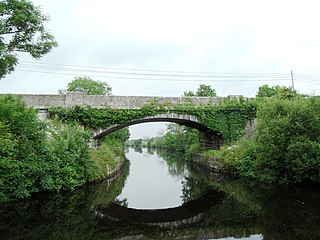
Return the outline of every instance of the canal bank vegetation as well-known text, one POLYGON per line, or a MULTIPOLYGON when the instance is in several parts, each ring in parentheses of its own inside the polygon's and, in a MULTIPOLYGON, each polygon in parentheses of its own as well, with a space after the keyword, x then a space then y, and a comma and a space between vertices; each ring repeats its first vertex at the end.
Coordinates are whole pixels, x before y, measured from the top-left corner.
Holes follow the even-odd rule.
POLYGON ((256 130, 254 135, 249 138, 243 138, 236 142, 235 146, 227 148, 220 153, 220 158, 226 168, 230 168, 241 177, 249 178, 268 183, 292 184, 304 182, 320 182, 320 97, 308 97, 304 95, 300 95, 296 92, 288 88, 276 86, 271 88, 264 84, 257 95, 257 107, 256 130))
POLYGON ((17 198, 21 198, 28 197, 32 193, 44 191, 60 191, 75 188, 91 181, 95 181, 107 176, 107 171, 102 171, 107 165, 110 170, 120 161, 125 157, 122 152, 123 148, 116 136, 110 138, 99 150, 95 151, 89 147, 89 140, 91 137, 91 133, 80 126, 75 124, 63 124, 57 120, 52 121, 48 123, 43 122, 38 119, 36 110, 28 107, 20 100, 9 95, 0 97, 0 202, 7 201, 17 198))
POLYGON ((95 168, 94 175, 92 181, 102 180, 109 176, 115 170, 124 162, 125 156, 124 145, 126 140, 129 136, 129 132, 127 128, 119 130, 119 131, 106 137, 98 148, 89 148, 89 155, 90 159, 94 161, 95 168), (121 139, 125 136, 128 136, 124 139, 121 139))
POLYGON ((231 149, 225 152, 223 159, 227 163, 235 168, 240 176, 244 176, 270 183, 299 183, 305 181, 320 182, 320 97, 314 97, 306 98, 298 97, 293 99, 287 99, 273 98, 261 101, 258 108, 257 117, 257 127, 255 136, 252 139, 242 140, 237 147, 231 149))

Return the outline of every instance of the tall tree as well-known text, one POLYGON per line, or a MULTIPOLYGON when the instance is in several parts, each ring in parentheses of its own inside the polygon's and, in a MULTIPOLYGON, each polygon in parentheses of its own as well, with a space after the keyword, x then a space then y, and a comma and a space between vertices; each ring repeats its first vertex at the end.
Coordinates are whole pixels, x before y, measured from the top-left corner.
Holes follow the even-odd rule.
POLYGON ((215 89, 213 89, 210 85, 200 84, 195 94, 193 91, 184 92, 184 96, 192 97, 196 96, 197 97, 213 97, 217 96, 215 89))
POLYGON ((62 94, 66 92, 66 91, 73 92, 77 91, 80 92, 84 93, 86 95, 111 95, 112 89, 107 83, 100 81, 96 81, 86 76, 82 76, 84 77, 75 77, 75 79, 69 83, 66 90, 59 90, 59 93, 62 94))
POLYGON ((270 86, 266 84, 264 85, 259 87, 259 89, 256 95, 256 97, 271 97, 275 96, 282 99, 291 99, 299 95, 296 90, 293 89, 289 87, 283 86, 278 86, 280 85, 269 87, 270 86))
POLYGON ((31 2, 27 0, 1 0, 0 3, 0 79, 13 71, 18 62, 17 52, 25 52, 30 54, 33 58, 38 59, 49 52, 52 48, 57 46, 57 42, 55 41, 54 36, 47 31, 44 25, 45 22, 48 21, 48 17, 41 12, 40 9, 31 2))

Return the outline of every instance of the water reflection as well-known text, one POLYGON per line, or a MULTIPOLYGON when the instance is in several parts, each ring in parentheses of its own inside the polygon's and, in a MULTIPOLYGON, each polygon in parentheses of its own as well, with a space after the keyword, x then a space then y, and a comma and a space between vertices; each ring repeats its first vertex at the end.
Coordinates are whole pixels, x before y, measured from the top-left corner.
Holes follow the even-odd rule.
POLYGON ((107 207, 96 207, 98 213, 101 218, 108 218, 109 220, 118 222, 120 221, 128 223, 137 224, 142 224, 152 226, 157 226, 163 228, 168 228, 172 229, 178 227, 191 225, 200 222, 205 214, 212 206, 221 202, 224 198, 224 192, 215 190, 211 189, 213 190, 207 192, 206 194, 195 200, 189 201, 181 206, 172 208, 147 210, 129 208, 120 204, 116 202, 111 204, 107 207))
POLYGON ((94 207, 98 205, 103 206, 108 206, 114 200, 116 196, 120 194, 128 174, 129 166, 128 161, 124 166, 122 173, 117 177, 116 181, 104 181, 100 183, 90 184, 82 188, 77 189, 72 192, 61 192, 60 194, 44 193, 34 195, 31 199, 25 200, 20 200, 7 204, 2 204, 0 208, 0 233, 1 239, 80 239, 96 239, 96 234, 99 228, 99 223, 96 219, 94 207))
POLYGON ((139 209, 152 209, 167 208, 179 206, 182 204, 182 197, 183 193, 182 188, 182 183, 188 174, 188 172, 184 162, 183 169, 177 170, 175 166, 177 165, 164 160, 163 158, 156 154, 149 154, 147 149, 143 148, 141 153, 132 148, 130 148, 126 154, 126 156, 130 161, 130 174, 127 179, 126 184, 120 196, 116 197, 118 201, 126 201, 128 207, 139 209))
POLYGON ((234 237, 230 238, 229 237, 227 238, 221 238, 217 239, 217 238, 214 240, 240 240, 238 239, 245 240, 262 240, 263 238, 264 237, 260 234, 258 235, 251 235, 250 237, 240 238, 232 238, 234 237))
MULTIPOLYGON (((66 192, 58 194, 38 194, 27 200, 13 202, 0 207, 0 233, 1 239, 137 239, 212 239, 229 240, 233 239, 252 240, 276 240, 280 239, 289 240, 307 240, 320 238, 320 210, 319 206, 320 196, 319 186, 304 186, 285 188, 252 183, 246 183, 211 175, 201 169, 194 167, 190 168, 187 176, 183 179, 182 190, 183 202, 180 207, 173 207, 181 211, 181 215, 176 212, 171 213, 159 212, 152 217, 158 217, 157 221, 151 219, 135 221, 121 218, 114 211, 131 211, 132 209, 124 207, 126 202, 112 202, 120 194, 125 183, 129 169, 128 164, 121 176, 114 182, 106 182, 90 185, 72 192, 66 192), (176 221, 176 226, 168 225, 164 228, 162 224, 145 224, 149 223, 172 223, 176 221), (118 218, 117 220, 103 216, 112 213, 112 218, 118 218), (180 210, 185 206, 192 206, 187 210, 180 210), (200 202, 199 197, 206 201, 200 202), (188 224, 180 224, 184 222, 188 224)), ((122 215, 128 217, 133 212, 122 215)), ((175 166, 175 170, 184 168, 175 166)), ((152 213, 149 209, 147 212, 152 213)))

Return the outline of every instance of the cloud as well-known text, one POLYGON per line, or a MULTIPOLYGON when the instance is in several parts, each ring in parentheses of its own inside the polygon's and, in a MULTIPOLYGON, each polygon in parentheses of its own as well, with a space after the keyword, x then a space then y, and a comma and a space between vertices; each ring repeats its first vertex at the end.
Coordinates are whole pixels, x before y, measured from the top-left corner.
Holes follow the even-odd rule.
MULTIPOLYGON (((34 0, 36 5, 41 5, 44 12, 50 14, 51 20, 47 25, 59 43, 59 47, 44 57, 39 62, 104 67, 191 71, 203 71, 228 73, 237 72, 272 72, 288 74, 288 81, 260 82, 250 82, 241 79, 237 82, 162 82, 122 79, 101 78, 113 86, 114 94, 130 95, 180 96, 185 90, 195 90, 200 83, 212 84, 220 95, 239 94, 253 96, 260 85, 267 83, 271 85, 278 84, 290 85, 290 71, 312 75, 319 75, 318 65, 320 56, 320 32, 317 25, 320 19, 317 9, 318 2, 313 0, 303 1, 260 1, 248 0, 238 1, 232 0, 220 1, 200 0, 194 1, 170 0, 156 1, 141 0, 133 1, 108 1, 92 0, 46 1, 34 0)), ((58 89, 64 88, 74 76, 45 74, 18 71, 0 81, 0 91, 5 92, 33 93, 31 92, 56 93, 58 89)), ((303 92, 320 91, 320 85, 297 81, 298 90, 303 92)), ((28 57, 22 55, 21 61, 35 61, 28 57)))

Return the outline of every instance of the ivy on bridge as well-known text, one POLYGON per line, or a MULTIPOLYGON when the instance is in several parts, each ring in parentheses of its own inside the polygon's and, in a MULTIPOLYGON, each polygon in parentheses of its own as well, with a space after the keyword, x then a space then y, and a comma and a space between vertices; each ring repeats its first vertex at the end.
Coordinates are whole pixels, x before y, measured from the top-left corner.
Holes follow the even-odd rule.
POLYGON ((119 124, 147 117, 165 113, 167 114, 172 113, 196 116, 198 121, 209 129, 220 134, 223 140, 226 144, 230 144, 234 141, 238 139, 244 134, 244 130, 247 123, 255 118, 256 114, 256 102, 243 98, 239 99, 227 99, 219 105, 206 104, 198 106, 194 105, 191 101, 183 104, 160 103, 156 100, 144 105, 139 109, 113 109, 109 107, 103 108, 93 108, 89 106, 56 107, 52 107, 48 109, 49 117, 52 118, 58 117, 62 121, 68 123, 76 123, 82 125, 86 128, 90 129, 107 128, 114 124, 119 124))

